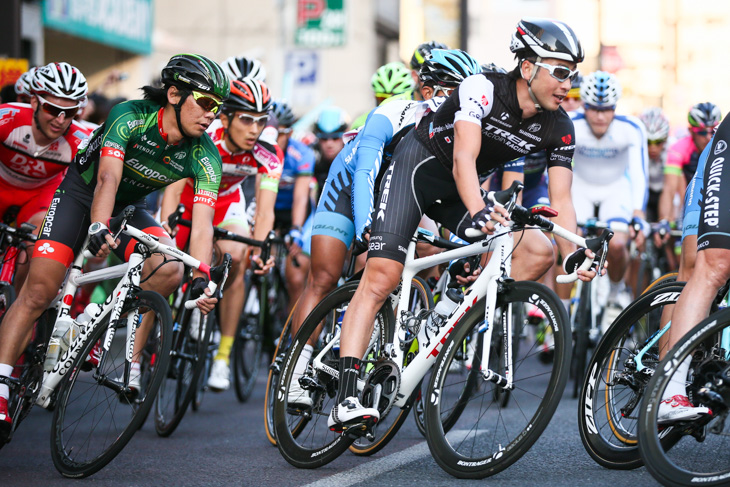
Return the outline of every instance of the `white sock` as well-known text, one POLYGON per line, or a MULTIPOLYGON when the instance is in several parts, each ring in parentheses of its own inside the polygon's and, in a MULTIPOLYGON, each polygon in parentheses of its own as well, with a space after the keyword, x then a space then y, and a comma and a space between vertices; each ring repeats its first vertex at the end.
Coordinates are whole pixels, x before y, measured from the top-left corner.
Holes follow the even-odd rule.
POLYGON ((303 348, 301 353, 295 366, 294 371, 292 375, 292 381, 296 380, 304 374, 313 354, 313 347, 307 343, 303 348))
POLYGON ((561 299, 561 301, 569 315, 570 315, 570 305, 571 301, 568 297, 568 299, 561 299))
POLYGON ((141 366, 139 362, 133 361, 130 365, 130 380, 134 379, 135 377, 139 377, 141 374, 141 366))
POLYGON ((623 288, 623 284, 624 285, 623 281, 613 282, 615 281, 610 280, 609 300, 611 300, 615 299, 623 288))
POLYGON ((687 376, 688 374, 691 361, 691 356, 685 359, 677 368, 669 382, 663 394, 662 399, 663 400, 669 399, 677 395, 687 396, 686 385, 687 376))
MULTIPOLYGON (((14 368, 12 365, 4 364, 0 364, 0 376, 6 377, 10 377, 12 373, 14 368)), ((7 399, 9 399, 9 387, 4 384, 0 384, 0 397, 7 399)))

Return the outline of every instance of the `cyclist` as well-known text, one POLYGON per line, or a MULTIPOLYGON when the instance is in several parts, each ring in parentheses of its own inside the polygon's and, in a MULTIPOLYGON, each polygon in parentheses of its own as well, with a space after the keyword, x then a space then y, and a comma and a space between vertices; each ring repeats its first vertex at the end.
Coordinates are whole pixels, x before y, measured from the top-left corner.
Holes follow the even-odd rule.
POLYGON ((570 112, 581 111, 583 108, 583 102, 580 93, 580 88, 583 81, 583 77, 580 74, 571 81, 571 87, 565 99, 561 105, 566 112, 570 112))
MULTIPOLYGON (((66 63, 52 63, 29 71, 23 74, 22 90, 29 93, 31 104, 10 104, 0 105, 0 204, 0 217, 12 208, 18 210, 16 219, 18 223, 28 222, 36 226, 34 234, 38 234, 43 217, 51 202, 54 193, 83 140, 89 136, 90 131, 74 121, 74 116, 84 103, 87 95, 87 82, 82 73, 76 68, 66 63)), ((28 241, 26 253, 18 260, 25 265, 18 266, 14 284, 19 292, 28 270, 27 264, 34 245, 28 241)))
MULTIPOLYGON (((362 279, 345 315, 340 343, 340 379, 337 401, 327 421, 331 428, 340 429, 354 423, 362 423, 368 415, 373 422, 380 418, 377 409, 362 407, 357 396, 357 381, 361 364, 360 360, 370 338, 375 313, 400 281, 406 248, 424 212, 464 239, 466 228, 479 228, 486 234, 495 231, 491 218, 505 225, 504 210, 490 208, 484 201, 485 193, 479 188, 479 174, 485 174, 518 157, 545 149, 549 149, 550 185, 553 206, 559 210, 558 225, 575 229, 575 215, 570 198, 571 170, 574 136, 571 120, 559 106, 570 88, 570 78, 576 75, 576 64, 583 60, 583 50, 573 31, 564 23, 552 20, 529 18, 519 22, 509 47, 519 61, 517 66, 510 74, 484 73, 468 77, 437 110, 426 114, 398 145, 381 184, 381 194, 370 235, 368 258, 362 279)), ((522 266, 515 274, 516 280, 537 278, 553 264, 553 254, 548 239, 538 232, 543 241, 543 253, 522 253, 522 266)), ((589 252, 561 240, 559 244, 571 273, 589 252)), ((593 271, 579 271, 580 279, 588 280, 596 276, 593 271)), ((515 251, 516 259, 521 245, 515 251)))
MULTIPOLYGON (((57 294, 68 267, 84 240, 87 226, 90 238, 89 251, 98 256, 105 256, 112 250, 122 258, 134 251, 134 241, 124 235, 115 241, 106 225, 110 217, 128 205, 139 202, 149 193, 182 178, 196 177, 196 190, 190 253, 200 261, 210 261, 212 249, 212 223, 221 170, 221 161, 215 146, 205 132, 230 89, 230 81, 217 64, 201 56, 183 54, 172 57, 161 73, 163 88, 144 86, 145 99, 120 103, 112 109, 108 122, 93 133, 80 150, 54 197, 42 225, 27 281, 0 324, 0 376, 9 376, 29 337, 32 325, 57 294)), ((167 296, 178 286, 182 277, 182 265, 170 262, 152 273, 163 261, 161 256, 152 256, 145 264, 142 287, 167 296)), ((135 212, 131 224, 156 236, 165 244, 172 245, 172 240, 147 212, 141 209, 135 212)), ((0 392, 0 435, 7 435, 12 420, 7 412, 8 390, 4 385, 0 392)), ((128 387, 139 391, 140 364, 133 361, 128 387)), ((136 357, 149 331, 148 320, 144 320, 134 347, 136 357)), ((208 297, 198 301, 198 306, 204 314, 212 310, 217 299, 208 297)), ((205 289, 206 280, 198 270, 193 286, 195 290, 205 289)), ((78 103, 70 108, 68 101, 57 100, 57 110, 76 110, 78 103)), ((36 96, 39 104, 48 102, 36 96)))
MULTIPOLYGON (((719 290, 730 277, 730 231, 726 215, 729 210, 726 186, 722 181, 728 178, 725 162, 725 155, 730 139, 730 123, 726 119, 720 123, 713 138, 707 143, 698 160, 698 166, 686 192, 681 261, 678 279, 687 280, 687 284, 676 303, 671 315, 671 326, 664 350, 668 350, 675 346, 695 325, 708 316, 711 303, 719 290)), ((660 424, 698 419, 712 413, 708 407, 696 407, 690 402, 686 389, 686 382, 692 357, 688 357, 685 361, 677 366, 659 405, 658 420, 660 424)))
MULTIPOLYGON (((616 105, 621 95, 621 88, 617 79, 613 74, 597 71, 586 76, 581 85, 581 98, 585 105, 584 113, 573 113, 573 121, 575 126, 576 142, 574 161, 574 181, 572 192, 578 220, 586 221, 595 216, 605 222, 618 221, 629 223, 637 222, 646 228, 644 212, 647 192, 647 147, 643 124, 634 117, 615 114, 616 105)), ((615 310, 629 304, 622 302, 628 294, 625 289, 623 278, 629 264, 628 235, 617 232, 609 243, 608 259, 611 263, 608 273, 610 280, 609 307, 615 310)), ((632 227, 630 237, 635 239, 638 246, 643 244, 644 232, 634 232, 632 227)))
POLYGON ((262 63, 257 59, 242 57, 235 57, 233 56, 228 58, 221 63, 221 67, 231 80, 241 79, 247 77, 256 79, 260 82, 265 83, 266 79, 266 70, 262 63))
POLYGON ((291 239, 285 267, 285 278, 289 295, 289 312, 296 301, 292 296, 299 296, 307 274, 301 270, 302 264, 307 265, 306 256, 300 256, 303 245, 302 232, 310 210, 310 184, 313 178, 315 163, 315 153, 309 146, 292 137, 292 127, 296 121, 293 111, 286 101, 280 100, 272 104, 272 118, 276 119, 276 124, 278 131, 278 144, 285 153, 284 162, 275 209, 275 227, 281 232, 288 233, 291 239))
MULTIPOLYGON (((221 107, 220 119, 209 127, 208 132, 215 144, 222 160, 222 176, 212 224, 241 235, 249 235, 258 240, 264 240, 273 227, 274 219, 274 207, 283 160, 283 153, 276 144, 276 131, 271 128, 264 130, 267 122, 271 99, 267 86, 254 78, 244 78, 231 81, 230 95, 221 107), (254 231, 249 230, 246 211, 246 202, 241 185, 246 178, 259 179, 254 231)), ((219 239, 216 243, 221 255, 228 252, 233 259, 227 282, 225 298, 221 303, 219 309, 221 336, 218 350, 212 365, 208 385, 214 391, 227 390, 230 386, 230 353, 244 304, 245 293, 244 280, 246 246, 242 243, 219 239)), ((180 181, 166 188, 163 198, 162 216, 172 214, 180 201, 185 206, 184 219, 189 219, 193 212, 194 182, 190 179, 180 181)), ((260 257, 261 248, 254 248, 250 257, 257 266, 256 273, 263 275, 273 266, 273 257, 264 263, 260 257)), ((190 230, 181 226, 175 235, 178 247, 184 248, 188 241, 190 230)), ((192 335, 197 337, 199 333, 196 326, 191 326, 192 335)), ((171 234, 171 230, 165 222, 162 227, 171 234)))
POLYGON ((665 164, 667 157, 666 145, 670 130, 670 125, 668 119, 659 107, 652 107, 643 111, 639 116, 640 121, 643 123, 646 131, 648 148, 649 164, 649 196, 647 206, 647 219, 650 221, 659 221, 659 202, 665 178, 664 175, 665 164))
POLYGON ((664 184, 659 203, 659 216, 661 220, 673 221, 682 216, 677 214, 674 202, 675 195, 684 196, 683 191, 692 178, 697 167, 699 156, 711 139, 722 117, 720 109, 715 104, 708 102, 695 104, 688 113, 688 118, 690 134, 678 140, 667 149, 667 159, 664 171, 664 184))
MULTIPOLYGON (((331 167, 315 214, 312 235, 312 268, 292 321, 292 337, 296 334, 305 318, 324 297, 335 288, 340 277, 348 249, 355 238, 359 246, 363 247, 367 245, 365 234, 370 223, 374 202, 373 189, 379 186, 380 177, 389 163, 383 164, 383 158, 389 159, 394 148, 407 131, 411 130, 421 103, 404 100, 384 104, 370 112, 366 124, 338 155, 331 167)), ((468 76, 481 72, 481 67, 472 57, 463 51, 434 49, 421 67, 420 75, 422 95, 425 100, 449 94, 468 76)), ((304 406, 312 406, 312 398, 299 384, 298 379, 305 371, 313 350, 311 343, 306 345, 296 365, 288 396, 289 403, 304 406)))
POLYGON ((420 69, 423 63, 428 57, 434 49, 448 50, 449 48, 444 44, 433 40, 428 42, 423 43, 416 47, 414 51, 409 64, 411 69, 410 73, 415 85, 411 90, 398 94, 386 99, 386 103, 395 100, 409 100, 424 101, 422 93, 423 82, 420 77, 420 69))
POLYGON ((402 62, 392 62, 384 65, 377 69, 371 79, 371 83, 377 106, 381 103, 392 96, 410 92, 417 86, 410 72, 402 62))

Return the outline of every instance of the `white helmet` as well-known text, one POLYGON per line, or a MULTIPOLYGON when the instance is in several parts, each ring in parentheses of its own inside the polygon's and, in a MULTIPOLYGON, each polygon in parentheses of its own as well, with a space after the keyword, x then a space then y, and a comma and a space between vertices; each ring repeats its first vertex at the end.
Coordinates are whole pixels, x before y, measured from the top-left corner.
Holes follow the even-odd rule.
POLYGON ((85 101, 88 89, 87 81, 80 70, 64 62, 58 63, 50 63, 36 69, 31 81, 30 88, 32 94, 49 95, 81 102, 85 101))
POLYGON ((647 135, 647 140, 654 141, 662 141, 668 138, 670 130, 670 126, 668 118, 664 114, 660 107, 652 107, 643 111, 639 116, 639 118, 646 127, 647 135))
POLYGON ((31 90, 31 83, 33 75, 37 68, 33 67, 21 75, 16 82, 14 88, 16 95, 23 95, 29 97, 32 95, 31 90))
POLYGON ((583 80, 580 87, 580 95, 585 104, 594 107, 614 107, 621 96, 621 87, 615 75, 602 71, 596 71, 586 76, 583 80))
POLYGON ((262 63, 257 59, 249 59, 245 57, 230 57, 221 63, 221 67, 231 80, 240 79, 246 77, 255 79, 261 82, 265 82, 266 78, 266 71, 262 63))

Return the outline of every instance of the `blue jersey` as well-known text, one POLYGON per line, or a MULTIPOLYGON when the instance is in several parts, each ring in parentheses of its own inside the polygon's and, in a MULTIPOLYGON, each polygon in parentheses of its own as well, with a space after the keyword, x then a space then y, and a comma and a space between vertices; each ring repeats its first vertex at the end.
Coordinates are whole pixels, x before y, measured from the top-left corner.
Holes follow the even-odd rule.
POLYGON ((291 139, 288 144, 286 152, 275 205, 275 210, 287 210, 291 209, 293 202, 293 192, 296 179, 301 176, 310 176, 314 173, 315 155, 313 150, 303 143, 297 140, 291 139))

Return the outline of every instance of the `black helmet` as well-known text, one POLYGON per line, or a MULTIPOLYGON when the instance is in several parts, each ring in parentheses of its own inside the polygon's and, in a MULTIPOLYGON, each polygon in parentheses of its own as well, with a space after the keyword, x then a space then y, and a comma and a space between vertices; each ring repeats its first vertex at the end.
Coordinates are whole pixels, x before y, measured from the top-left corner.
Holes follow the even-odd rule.
POLYGON ((216 95, 222 100, 226 99, 230 92, 230 80, 218 64, 203 56, 192 54, 180 54, 172 57, 162 70, 161 75, 162 82, 166 86, 173 85, 180 88, 190 90, 196 90, 216 95))
POLYGON ((444 44, 433 40, 428 42, 420 44, 415 50, 410 61, 410 65, 411 69, 415 70, 419 70, 424 61, 433 49, 448 49, 448 47, 444 44))
POLYGON ((508 73, 505 69, 498 66, 494 63, 489 63, 487 64, 483 64, 481 65, 482 71, 483 73, 492 72, 504 74, 508 73))
POLYGON ((511 37, 510 49, 520 60, 530 56, 537 56, 541 58, 553 58, 578 63, 584 60, 584 52, 579 40, 571 28, 562 22, 550 19, 536 18, 523 18, 517 25, 516 30, 511 37))
POLYGON ((296 119, 292 110, 290 106, 282 100, 272 102, 272 115, 278 120, 278 125, 286 127, 291 127, 295 123, 296 119))

